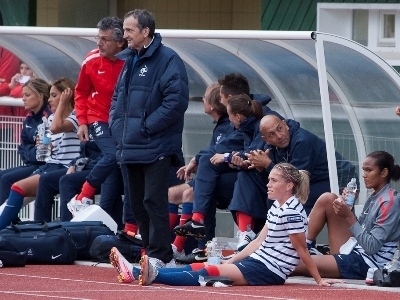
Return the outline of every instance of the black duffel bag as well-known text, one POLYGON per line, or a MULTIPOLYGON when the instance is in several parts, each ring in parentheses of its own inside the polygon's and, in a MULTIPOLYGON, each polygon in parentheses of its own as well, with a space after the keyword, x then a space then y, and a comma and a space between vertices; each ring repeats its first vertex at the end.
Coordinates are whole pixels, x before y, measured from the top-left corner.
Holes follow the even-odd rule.
POLYGON ((373 279, 374 283, 379 286, 386 287, 400 287, 400 267, 399 269, 400 263, 396 262, 394 266, 388 268, 378 269, 374 272, 373 279))
POLYGON ((76 258, 76 251, 75 244, 70 233, 59 224, 49 224, 44 221, 24 221, 16 224, 12 224, 6 228, 0 231, 0 235, 4 238, 20 252, 26 252, 27 256, 27 264, 72 264, 76 258))
POLYGON ((141 255, 141 251, 143 247, 142 241, 128 236, 123 232, 118 232, 118 235, 101 235, 95 238, 90 249, 91 260, 102 263, 109 263, 109 258, 110 252, 112 247, 116 247, 119 251, 129 262, 134 263, 139 262, 141 255))
POLYGON ((24 267, 26 263, 27 259, 27 255, 26 252, 20 252, 5 239, 4 237, 0 236, 0 267, 24 267))
POLYGON ((89 260, 91 259, 89 251, 94 240, 97 236, 104 235, 114 235, 113 231, 101 221, 82 221, 78 222, 52 222, 48 224, 60 224, 64 228, 69 231, 75 243, 76 248, 77 252, 76 260, 89 260))

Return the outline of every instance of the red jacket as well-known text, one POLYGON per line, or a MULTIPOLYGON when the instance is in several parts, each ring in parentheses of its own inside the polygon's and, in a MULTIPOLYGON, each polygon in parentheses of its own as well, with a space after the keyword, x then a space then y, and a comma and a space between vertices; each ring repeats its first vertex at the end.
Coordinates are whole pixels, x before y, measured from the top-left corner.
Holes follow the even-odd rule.
POLYGON ((96 121, 108 122, 109 116, 109 111, 114 88, 121 70, 124 64, 124 61, 119 59, 113 62, 106 58, 100 56, 98 48, 88 53, 82 65, 75 91, 75 106, 76 114, 79 124, 80 125, 84 124, 88 125, 96 121))
MULTIPOLYGON (((0 46, 0 78, 4 78, 6 82, 10 82, 12 77, 17 73, 19 73, 20 67, 20 59, 4 48, 0 46)), ((10 91, 8 91, 7 96, 9 92, 10 91)))
MULTIPOLYGON (((5 79, 5 82, 0 83, 0 96, 9 96, 10 92, 9 86, 8 86, 11 79, 15 74, 19 72, 20 59, 4 48, 0 46, 0 78, 5 79)), ((13 115, 12 106, 0 106, 0 115, 11 116, 13 115)))
MULTIPOLYGON (((22 85, 18 85, 12 89, 10 90, 8 86, 8 83, 4 82, 6 83, 0 84, 0 96, 8 96, 14 98, 16 98, 16 100, 20 100, 21 97, 22 99, 22 85), (10 91, 10 92, 3 95, 1 94, 1 90, 2 92, 4 87, 4 90, 10 91)), ((9 116, 21 116, 25 117, 28 113, 23 106, 0 106, 0 115, 9 116)))

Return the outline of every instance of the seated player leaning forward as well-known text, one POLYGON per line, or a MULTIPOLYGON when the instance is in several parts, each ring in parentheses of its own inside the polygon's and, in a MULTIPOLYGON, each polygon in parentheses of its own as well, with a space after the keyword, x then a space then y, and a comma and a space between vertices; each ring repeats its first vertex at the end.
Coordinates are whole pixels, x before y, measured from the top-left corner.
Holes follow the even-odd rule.
POLYGON ((113 266, 117 269, 119 282, 132 282, 140 270, 139 284, 146 285, 153 283, 159 283, 171 285, 192 286, 199 286, 199 276, 220 276, 229 277, 235 285, 282 285, 300 260, 304 261, 309 271, 319 286, 328 286, 332 283, 343 282, 340 280, 322 279, 306 247, 305 236, 307 229, 307 216, 301 203, 307 198, 309 187, 309 180, 307 172, 297 170, 292 164, 282 163, 274 166, 269 176, 268 195, 270 199, 276 199, 268 214, 266 224, 258 237, 250 243, 248 247, 220 265, 209 265, 202 263, 193 264, 180 268, 158 268, 151 263, 145 254, 140 261, 141 269, 135 268, 122 256, 116 248, 111 249, 110 260, 113 266))
MULTIPOLYGON (((273 166, 280 162, 287 162, 293 164, 296 168, 308 171, 310 178, 310 192, 304 208, 308 215, 319 196, 325 192, 330 191, 330 186, 326 146, 325 142, 314 134, 302 128, 299 123, 291 119, 283 120, 273 115, 265 115, 260 123, 260 131, 265 142, 265 149, 253 151, 246 154, 247 158, 245 165, 238 174, 233 196, 230 204, 229 209, 235 217, 240 230, 239 233, 238 250, 243 249, 256 235, 254 231, 249 229, 258 220, 264 220, 267 215, 267 211, 274 201, 269 201, 265 187, 268 175, 273 166)), ((343 159, 340 154, 336 152, 336 158, 340 163, 340 170, 347 169, 355 172, 355 168, 348 161, 343 159)))

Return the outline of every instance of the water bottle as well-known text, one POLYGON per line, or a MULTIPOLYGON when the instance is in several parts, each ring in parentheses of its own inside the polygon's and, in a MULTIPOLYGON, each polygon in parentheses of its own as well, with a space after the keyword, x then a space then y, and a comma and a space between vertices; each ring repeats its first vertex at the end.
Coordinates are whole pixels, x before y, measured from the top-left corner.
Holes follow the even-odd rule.
POLYGON ((36 157, 37 161, 47 161, 50 159, 51 153, 50 143, 51 141, 51 133, 49 127, 48 121, 46 117, 42 117, 42 123, 38 125, 37 129, 38 131, 38 136, 40 140, 40 144, 37 146, 36 153, 36 157))
POLYGON ((208 258, 207 261, 208 265, 219 265, 221 262, 222 250, 220 246, 217 242, 217 238, 214 237, 212 240, 207 243, 207 254, 208 258))
POLYGON ((357 187, 356 178, 352 178, 350 182, 347 185, 347 189, 346 204, 351 207, 353 207, 355 200, 355 194, 357 190, 357 187))

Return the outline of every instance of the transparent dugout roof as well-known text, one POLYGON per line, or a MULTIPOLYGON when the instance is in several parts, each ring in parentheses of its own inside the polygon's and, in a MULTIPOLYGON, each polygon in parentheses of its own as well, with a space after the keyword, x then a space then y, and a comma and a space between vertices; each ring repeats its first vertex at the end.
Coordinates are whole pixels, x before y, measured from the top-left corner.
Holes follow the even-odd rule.
MULTIPOLYGON (((158 30, 162 35, 164 44, 174 49, 183 59, 188 72, 191 103, 186 117, 185 132, 188 136, 185 155, 190 156, 198 151, 199 140, 188 137, 196 133, 206 141, 203 145, 208 145, 213 124, 204 114, 200 101, 208 84, 231 72, 239 72, 248 78, 252 94, 269 94, 272 100, 269 106, 286 117, 296 119, 302 126, 326 140, 328 151, 336 149, 358 166, 368 152, 379 150, 387 150, 400 162, 400 142, 397 137, 400 123, 393 110, 400 102, 400 75, 382 59, 361 45, 349 40, 333 35, 315 32, 260 31, 206 31, 184 30, 158 30)), ((48 80, 66 76, 76 80, 83 60, 87 52, 96 47, 94 40, 97 29, 68 28, 12 27, 2 26, 0 30, 0 45, 13 52, 32 67, 37 75, 48 80)))

